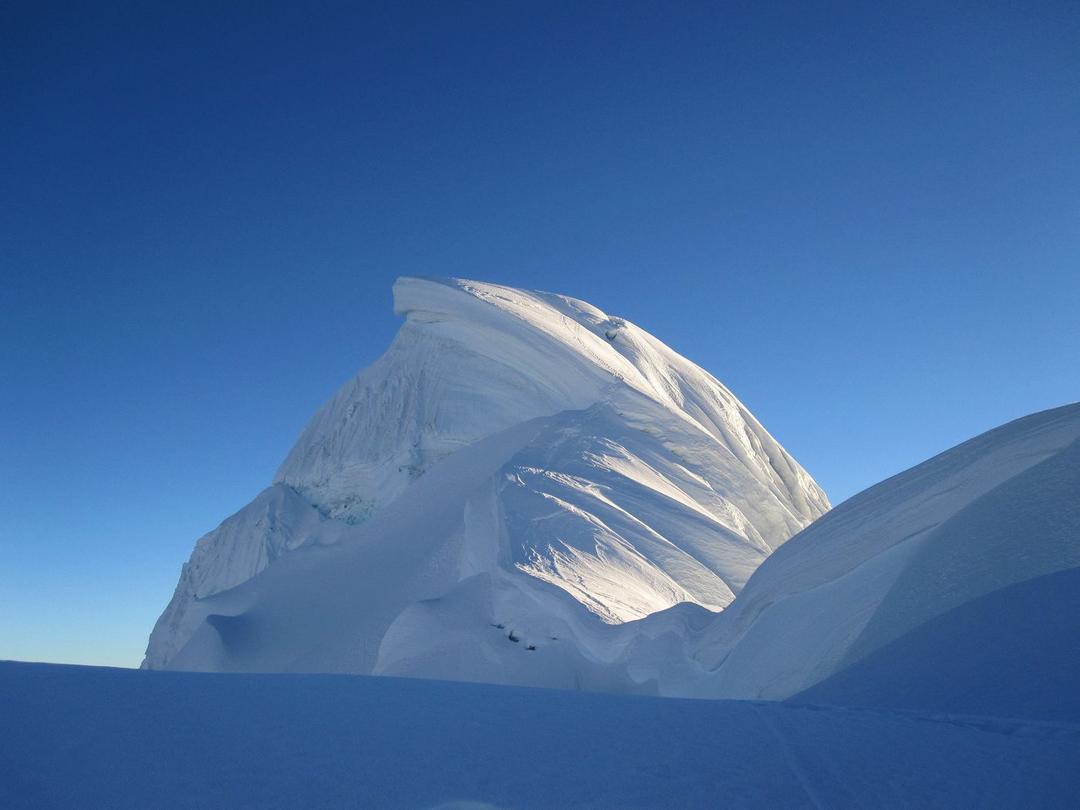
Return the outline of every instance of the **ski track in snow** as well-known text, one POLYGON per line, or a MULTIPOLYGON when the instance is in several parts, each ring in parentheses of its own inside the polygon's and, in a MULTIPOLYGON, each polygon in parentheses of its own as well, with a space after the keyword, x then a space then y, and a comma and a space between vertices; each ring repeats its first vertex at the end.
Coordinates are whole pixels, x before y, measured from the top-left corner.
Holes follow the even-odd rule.
POLYGON ((910 713, 731 701, 698 701, 358 676, 308 675, 222 675, 0 663, 0 715, 6 722, 0 741, 0 805, 6 808, 87 807, 372 807, 633 808, 914 807, 969 808, 1074 807, 1080 758, 1080 725, 1011 724, 1012 735, 910 713))

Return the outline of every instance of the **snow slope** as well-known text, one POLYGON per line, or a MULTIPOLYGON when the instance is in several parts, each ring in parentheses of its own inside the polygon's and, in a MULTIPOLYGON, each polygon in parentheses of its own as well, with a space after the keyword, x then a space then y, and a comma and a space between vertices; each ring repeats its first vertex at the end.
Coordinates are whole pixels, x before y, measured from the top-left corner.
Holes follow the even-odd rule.
MULTIPOLYGON (((697 636, 690 655, 704 670, 701 684, 671 682, 664 690, 670 693, 783 699, 805 690, 881 650, 886 659, 863 670, 859 690, 882 695, 882 704, 939 707, 929 694, 926 703, 905 704, 896 697, 901 682, 932 679, 925 656, 960 680, 956 691, 987 677, 977 664, 1015 654, 1032 655, 1030 666, 1014 670, 1015 686, 1025 689, 1023 672, 1038 680, 1038 661, 1058 660, 1051 649, 1039 653, 1033 647, 1075 643, 1075 628, 1039 615, 1039 602, 1027 589, 1009 591, 1009 587, 1080 567, 1080 404, 1028 416, 981 435, 869 489, 832 510, 776 552, 759 568, 733 605, 697 636), (989 657, 972 654, 980 644, 999 648, 989 657), (1026 640, 1020 636, 1037 626, 1044 630, 1026 640), (887 654, 883 648, 902 639, 908 640, 887 654), (997 621, 1003 613, 1012 615, 1008 624, 997 621), (954 639, 961 626, 968 640, 954 639), (967 613, 946 615, 969 605, 967 613)), ((1076 657, 1072 657, 1069 676, 1051 680, 1060 691, 1055 695, 1046 682, 1041 700, 1048 705, 1057 699, 1075 705, 1076 657)), ((842 702, 841 686, 807 695, 842 702)), ((1055 604, 1062 610, 1075 603, 1075 594, 1064 590, 1055 604)))
MULTIPOLYGON (((716 611, 729 604, 764 558, 829 507, 818 486, 719 382, 636 326, 574 299, 470 281, 406 279, 394 285, 395 310, 406 318, 388 353, 341 389, 312 419, 266 492, 199 542, 150 640, 144 666, 221 670, 373 672, 490 680, 528 684, 638 688, 634 678, 608 670, 634 636, 604 629, 687 603, 716 611)), ((644 639, 667 634, 702 612, 690 608, 659 617, 644 639)))
POLYGON ((0 663, 0 806, 7 808, 89 807, 207 807, 551 808, 1002 807, 1073 808, 1080 785, 1080 725, 948 718, 879 711, 801 707, 764 703, 665 699, 416 680, 324 675, 216 675, 8 663, 0 663))
POLYGON ((1080 568, 1072 568, 1013 584, 979 597, 926 622, 791 699, 796 702, 848 706, 867 706, 971 715, 990 715, 1080 724, 1080 687, 1076 681, 1080 668, 1080 568))

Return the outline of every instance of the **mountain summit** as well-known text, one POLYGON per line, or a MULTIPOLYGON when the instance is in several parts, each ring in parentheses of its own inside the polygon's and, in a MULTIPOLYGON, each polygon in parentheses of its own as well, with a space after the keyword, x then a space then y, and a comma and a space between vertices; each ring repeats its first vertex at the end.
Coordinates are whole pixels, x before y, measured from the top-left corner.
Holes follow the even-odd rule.
POLYGON ((143 667, 217 670, 377 672, 548 685, 619 686, 590 680, 610 677, 595 659, 613 654, 610 627, 679 606, 669 621, 694 622, 697 614, 725 609, 765 557, 830 507, 822 490, 721 382, 638 327, 574 298, 471 281, 401 278, 394 286, 394 309, 406 319, 387 353, 341 388, 310 421, 267 490, 197 543, 172 599, 152 632, 143 667))

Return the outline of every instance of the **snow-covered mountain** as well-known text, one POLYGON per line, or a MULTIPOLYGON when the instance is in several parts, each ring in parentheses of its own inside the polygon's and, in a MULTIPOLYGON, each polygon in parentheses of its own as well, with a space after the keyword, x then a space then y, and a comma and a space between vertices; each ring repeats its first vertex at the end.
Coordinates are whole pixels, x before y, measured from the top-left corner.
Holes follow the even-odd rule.
POLYGON ((820 489, 721 383, 635 326, 574 299, 473 282, 402 279, 395 287, 395 308, 407 318, 388 353, 344 387, 312 420, 267 491, 200 541, 151 637, 144 667, 204 670, 351 672, 712 698, 758 698, 1076 721, 1080 714, 1075 682, 1080 624, 1080 403, 1032 415, 983 434, 859 494, 831 511, 820 489))
POLYGON ((344 386, 311 420, 267 491, 199 541, 151 638, 144 667, 185 669, 377 672, 528 684, 647 690, 625 662, 629 650, 679 637, 731 602, 764 558, 830 507, 822 490, 721 383, 641 329, 573 298, 469 281, 404 278, 394 286, 394 307, 406 319, 387 354, 344 386))

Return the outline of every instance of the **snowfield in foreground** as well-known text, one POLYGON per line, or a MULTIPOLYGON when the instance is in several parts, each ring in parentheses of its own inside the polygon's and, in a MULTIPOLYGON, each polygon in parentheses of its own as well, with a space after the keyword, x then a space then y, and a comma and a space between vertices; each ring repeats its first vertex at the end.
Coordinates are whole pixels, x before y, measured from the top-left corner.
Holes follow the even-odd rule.
POLYGON ((1080 784, 1080 726, 732 701, 682 700, 387 678, 322 675, 215 675, 0 663, 0 806, 7 808, 78 807, 269 807, 490 808, 940 807, 944 808, 1073 807, 1080 784))

